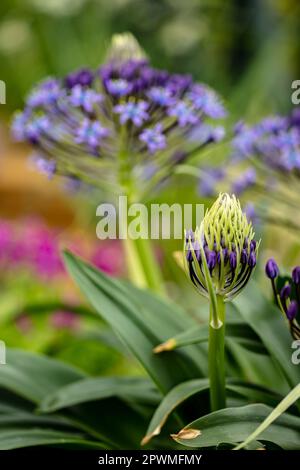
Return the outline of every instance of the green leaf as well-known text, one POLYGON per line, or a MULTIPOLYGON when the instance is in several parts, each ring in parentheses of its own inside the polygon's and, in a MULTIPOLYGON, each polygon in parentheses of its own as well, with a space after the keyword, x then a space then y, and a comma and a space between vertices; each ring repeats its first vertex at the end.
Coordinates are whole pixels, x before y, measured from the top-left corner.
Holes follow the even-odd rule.
MULTIPOLYGON (((160 390, 165 392, 178 383, 201 375, 201 371, 195 360, 195 355, 191 355, 189 351, 174 352, 159 356, 153 354, 153 348, 168 337, 171 333, 180 331, 178 324, 177 311, 168 308, 166 303, 147 293, 142 297, 150 302, 141 302, 141 295, 133 295, 136 291, 132 289, 128 289, 117 280, 110 278, 68 252, 64 255, 66 264, 71 275, 97 311, 111 326, 145 368, 160 390), (153 306, 157 306, 155 310, 151 310, 153 306), (169 334, 165 335, 168 327, 169 334)), ((200 357, 205 355, 195 346, 193 350, 200 357)), ((186 315, 186 325, 191 324, 186 315)))
MULTIPOLYGON (((177 434, 172 435, 173 439, 184 446, 196 448, 214 447, 222 443, 237 443, 245 440, 268 415, 273 410, 269 407, 261 404, 255 404, 242 407, 234 408, 229 408, 217 411, 196 420, 184 428, 177 434)), ((287 450, 300 450, 300 418, 287 414, 282 414, 279 418, 260 434, 260 440, 270 441, 287 450)))
POLYGON ((257 384, 245 382, 233 379, 233 380, 227 382, 226 387, 229 397, 233 397, 236 395, 245 399, 245 404, 254 403, 263 403, 268 405, 273 406, 278 403, 282 396, 273 390, 257 384))
MULTIPOLYGON (((155 347, 154 352, 158 353, 184 347, 188 345, 208 342, 208 324, 198 324, 170 338, 165 342, 155 347)), ((232 323, 226 322, 226 336, 236 338, 236 340, 242 343, 249 342, 250 346, 258 348, 261 352, 266 350, 259 343, 259 338, 247 324, 243 323, 232 323)))
POLYGON ((44 445, 56 445, 63 446, 70 445, 74 448, 107 449, 107 447, 100 443, 91 441, 85 440, 83 435, 43 429, 17 429, 0 430, 0 450, 8 450, 26 447, 30 447, 44 445))
POLYGON ((99 400, 115 396, 128 401, 133 401, 139 403, 146 403, 155 404, 158 402, 160 395, 149 380, 143 378, 123 377, 102 377, 98 378, 89 378, 77 381, 59 389, 55 392, 47 396, 40 404, 39 409, 42 412, 52 412, 60 409, 95 400, 99 400))
POLYGON ((72 421, 65 417, 57 415, 47 416, 42 416, 27 412, 21 412, 17 410, 11 411, 11 410, 6 413, 0 413, 0 429, 6 430, 9 428, 15 428, 15 427, 27 429, 38 426, 46 427, 63 428, 74 431, 74 430, 78 431, 78 427, 72 421))
MULTIPOLYGON (((148 427, 146 435, 143 439, 142 444, 146 444, 154 437, 160 434, 162 428, 173 411, 183 402, 196 394, 209 390, 209 383, 208 379, 200 379, 196 380, 193 380, 182 383, 173 388, 163 399, 154 414, 148 427)), ((257 385, 247 383, 233 379, 229 379, 226 384, 226 388, 228 392, 228 396, 237 395, 243 397, 247 402, 251 401, 256 402, 262 401, 269 404, 273 405, 280 399, 280 395, 264 387, 257 385)))
POLYGON ((300 380, 300 371, 298 367, 291 362, 291 344, 292 340, 289 331, 288 326, 278 308, 265 298, 261 292, 259 286, 252 282, 244 293, 237 298, 234 302, 244 320, 247 322, 260 338, 272 357, 276 360, 289 385, 292 387, 296 386, 300 380))
POLYGON ((253 348, 249 349, 246 344, 242 344, 233 338, 226 338, 227 367, 230 371, 233 365, 238 367, 237 372, 229 374, 232 376, 238 376, 244 380, 262 385, 279 391, 284 395, 288 390, 288 386, 285 378, 280 368, 275 360, 269 355, 257 353, 253 348))
POLYGON ((208 379, 199 379, 182 383, 173 388, 164 398, 161 402, 159 406, 156 410, 152 418, 148 428, 145 436, 142 441, 142 445, 149 443, 152 438, 160 434, 163 426, 167 420, 170 415, 179 404, 186 400, 190 397, 205 390, 209 390, 209 383, 208 379))
POLYGON ((24 351, 12 349, 7 349, 7 361, 6 365, 0 367, 0 387, 7 389, 28 400, 37 403, 50 393, 54 392, 58 388, 85 377, 84 373, 64 363, 35 354, 24 351))
POLYGON ((300 384, 298 384, 276 407, 249 437, 245 441, 235 448, 235 450, 241 449, 246 446, 250 444, 251 442, 255 440, 276 420, 293 404, 300 398, 300 384))

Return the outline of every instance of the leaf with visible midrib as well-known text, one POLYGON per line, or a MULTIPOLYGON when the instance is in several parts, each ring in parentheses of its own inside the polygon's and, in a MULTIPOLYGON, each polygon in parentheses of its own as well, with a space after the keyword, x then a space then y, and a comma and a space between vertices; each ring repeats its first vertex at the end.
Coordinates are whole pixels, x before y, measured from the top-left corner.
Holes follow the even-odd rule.
POLYGON ((157 404, 161 396, 154 387, 153 383, 147 379, 131 377, 101 377, 97 378, 89 378, 77 381, 61 388, 52 394, 48 395, 41 403, 39 407, 39 411, 49 413, 64 408, 91 401, 105 399, 111 397, 117 397, 137 403, 157 404))
MULTIPOLYGON (((245 440, 271 412, 273 408, 260 404, 255 404, 234 408, 229 408, 217 411, 196 420, 191 423, 176 434, 172 436, 177 442, 185 446, 201 448, 208 447, 214 447, 223 442, 232 443, 237 443, 245 440), (189 429, 202 432, 193 439, 184 439, 186 433, 189 429)), ((259 435, 259 440, 264 440, 272 442, 287 450, 300 450, 300 418, 284 413, 275 422, 259 435)))

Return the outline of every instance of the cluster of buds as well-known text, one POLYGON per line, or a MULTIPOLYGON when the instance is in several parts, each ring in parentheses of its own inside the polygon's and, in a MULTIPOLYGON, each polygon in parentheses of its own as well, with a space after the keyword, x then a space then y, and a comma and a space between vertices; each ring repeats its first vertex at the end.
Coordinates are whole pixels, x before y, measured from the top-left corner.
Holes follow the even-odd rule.
POLYGON ((239 202, 234 195, 231 196, 225 193, 220 195, 213 205, 206 213, 201 225, 194 232, 190 230, 186 232, 185 249, 185 259, 186 269, 192 282, 204 296, 210 297, 210 284, 212 285, 215 293, 227 301, 235 297, 246 285, 256 264, 258 244, 254 238, 254 232, 251 224, 242 210, 239 202), (207 274, 209 272, 209 280, 207 274))
POLYGON ((126 152, 130 159, 129 166, 134 169, 138 181, 148 181, 157 170, 163 170, 162 181, 168 176, 175 165, 187 159, 191 153, 197 151, 203 146, 221 139, 224 133, 222 126, 214 126, 214 121, 225 117, 225 110, 216 93, 206 85, 195 83, 189 75, 172 74, 152 67, 133 38, 127 35, 120 35, 115 38, 107 62, 97 70, 82 69, 61 79, 51 78, 45 80, 34 89, 27 98, 25 109, 16 115, 12 128, 15 139, 28 142, 35 147, 38 155, 36 159, 39 168, 50 176, 56 173, 75 178, 86 176, 86 182, 92 184, 93 179, 99 185, 105 181, 118 186, 118 179, 116 173, 118 156, 126 152))
POLYGON ((300 266, 296 266, 292 271, 292 277, 285 281, 283 286, 279 287, 278 279, 279 273, 279 269, 277 264, 273 258, 272 258, 267 261, 265 269, 266 275, 271 281, 275 302, 289 322, 290 330, 293 338, 300 339, 300 326, 297 320, 297 316, 300 310, 300 266))

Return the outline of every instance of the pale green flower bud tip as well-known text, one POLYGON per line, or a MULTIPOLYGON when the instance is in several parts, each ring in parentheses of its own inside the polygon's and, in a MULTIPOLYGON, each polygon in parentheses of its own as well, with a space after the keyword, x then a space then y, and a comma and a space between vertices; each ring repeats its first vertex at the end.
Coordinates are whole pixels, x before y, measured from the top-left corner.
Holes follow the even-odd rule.
POLYGON ((208 296, 208 289, 203 262, 207 264, 216 294, 223 296, 225 300, 229 300, 236 296, 245 286, 249 280, 256 264, 257 255, 259 243, 255 242, 252 223, 248 221, 246 216, 243 212, 239 201, 236 196, 225 193, 221 193, 210 209, 207 210, 204 218, 199 228, 196 228, 195 232, 191 231, 186 232, 186 241, 185 246, 186 264, 189 275, 193 283, 203 295, 208 296))

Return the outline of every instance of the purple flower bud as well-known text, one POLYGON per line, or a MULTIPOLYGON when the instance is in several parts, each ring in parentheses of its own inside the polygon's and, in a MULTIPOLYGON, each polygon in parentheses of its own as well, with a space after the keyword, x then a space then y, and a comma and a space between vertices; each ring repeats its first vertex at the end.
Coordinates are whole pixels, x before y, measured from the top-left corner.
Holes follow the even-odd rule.
POLYGON ((217 263, 220 264, 221 262, 221 252, 223 255, 223 261, 225 265, 227 261, 227 252, 228 254, 226 247, 225 249, 221 249, 221 250, 217 252, 217 263))
POLYGON ((193 258, 192 253, 190 249, 188 249, 186 256, 186 258, 188 262, 192 262, 193 260, 193 258))
POLYGON ((270 279, 274 279, 278 276, 279 272, 279 269, 274 259, 272 258, 268 260, 265 267, 265 272, 268 278, 270 279))
POLYGON ((296 301, 294 299, 290 304, 286 311, 286 315, 289 321, 293 321, 296 316, 298 311, 298 305, 296 301))
POLYGON ((192 229, 188 229, 186 232, 186 242, 189 242, 190 238, 192 243, 193 241, 194 243, 194 233, 192 229))
POLYGON ((256 247, 256 241, 253 239, 250 243, 250 249, 251 251, 255 251, 256 247))
POLYGON ((281 289, 280 294, 280 296, 281 300, 285 300, 290 297, 291 293, 291 286, 288 284, 287 284, 281 289))
POLYGON ((292 274, 292 278, 295 284, 298 285, 300 284, 300 266, 297 266, 293 269, 292 274))
POLYGON ((244 248, 243 250, 242 248, 241 257, 241 263, 243 264, 247 264, 248 260, 247 250, 244 248))
POLYGON ((256 255, 254 251, 251 251, 249 256, 248 263, 249 267, 254 268, 256 264, 256 255))
POLYGON ((208 250, 206 254, 207 264, 210 271, 212 271, 214 268, 216 264, 217 258, 216 253, 213 251, 208 250))
POLYGON ((65 83, 68 88, 72 88, 76 85, 87 86, 91 85, 91 84, 93 80, 93 74, 90 70, 85 68, 70 74, 65 78, 65 83))
POLYGON ((248 238, 246 237, 243 244, 243 248, 246 249, 248 248, 248 238))
POLYGON ((201 257, 200 245, 198 241, 199 240, 196 240, 193 245, 194 249, 195 255, 198 261, 200 261, 201 257))
POLYGON ((232 252, 229 255, 229 259, 230 267, 234 270, 236 268, 237 264, 237 260, 236 253, 232 252))

